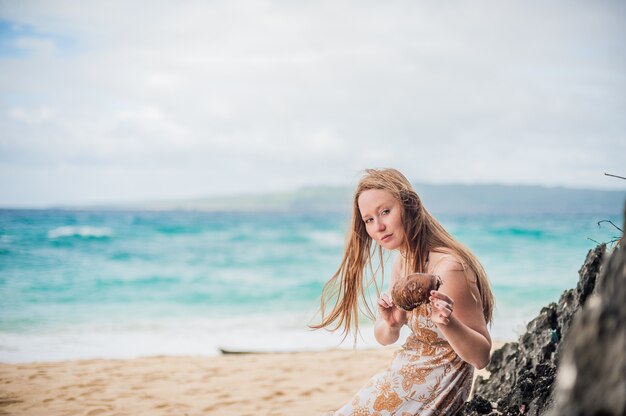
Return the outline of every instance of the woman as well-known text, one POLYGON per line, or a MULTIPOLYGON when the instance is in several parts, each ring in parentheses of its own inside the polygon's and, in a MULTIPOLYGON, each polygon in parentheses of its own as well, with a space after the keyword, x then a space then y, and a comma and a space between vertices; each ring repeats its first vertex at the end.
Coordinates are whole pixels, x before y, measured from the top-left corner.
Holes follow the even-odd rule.
POLYGON ((412 332, 387 370, 373 377, 348 403, 332 414, 337 415, 448 415, 456 413, 467 399, 471 386, 474 368, 484 368, 489 361, 491 341, 487 326, 492 317, 494 300, 485 271, 474 255, 451 236, 425 208, 408 180, 396 169, 370 169, 359 183, 354 196, 351 229, 342 262, 337 272, 324 287, 321 301, 322 323, 311 327, 316 329, 330 327, 332 331, 342 328, 345 335, 351 332, 358 333, 358 315, 362 305, 373 316, 365 295, 366 288, 376 279, 370 259, 377 246, 381 266, 383 262, 382 249, 399 251, 392 269, 391 287, 410 273, 419 272, 439 275, 442 285, 430 293, 429 301, 409 313, 397 307, 390 295, 382 293, 377 300, 379 313, 375 325, 375 337, 380 344, 387 345, 398 341, 402 325, 408 325, 412 332))

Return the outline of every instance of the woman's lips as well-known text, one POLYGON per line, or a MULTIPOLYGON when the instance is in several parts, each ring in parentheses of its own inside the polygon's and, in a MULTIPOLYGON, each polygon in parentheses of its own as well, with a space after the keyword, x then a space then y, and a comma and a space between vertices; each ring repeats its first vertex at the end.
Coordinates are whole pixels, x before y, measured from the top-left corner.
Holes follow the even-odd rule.
POLYGON ((386 235, 381 238, 381 242, 387 241, 392 235, 393 234, 389 234, 387 235, 386 235))

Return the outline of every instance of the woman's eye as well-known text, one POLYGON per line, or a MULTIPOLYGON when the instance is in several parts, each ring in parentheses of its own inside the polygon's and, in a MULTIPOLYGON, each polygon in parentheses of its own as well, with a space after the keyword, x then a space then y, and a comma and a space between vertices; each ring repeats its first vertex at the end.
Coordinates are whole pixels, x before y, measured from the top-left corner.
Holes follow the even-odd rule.
POLYGON ((389 214, 390 210, 388 209, 386 209, 382 211, 381 214, 381 215, 385 215, 389 214))
POLYGON ((366 224, 367 224, 371 222, 372 220, 372 218, 368 218, 364 221, 365 223, 366 224))

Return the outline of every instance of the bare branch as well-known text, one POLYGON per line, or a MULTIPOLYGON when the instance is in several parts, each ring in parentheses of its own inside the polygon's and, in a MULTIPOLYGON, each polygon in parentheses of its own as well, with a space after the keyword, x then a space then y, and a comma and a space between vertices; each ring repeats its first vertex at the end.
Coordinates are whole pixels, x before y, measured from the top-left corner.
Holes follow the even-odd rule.
POLYGON ((624 231, 613 223, 612 221, 608 220, 602 220, 597 223, 598 227, 600 227, 600 224, 604 222, 607 222, 614 226, 617 229, 623 233, 624 231))
POLYGON ((615 178, 625 179, 626 181, 626 177, 624 177, 616 175, 605 173, 604 172, 605 176, 617 177, 615 178))

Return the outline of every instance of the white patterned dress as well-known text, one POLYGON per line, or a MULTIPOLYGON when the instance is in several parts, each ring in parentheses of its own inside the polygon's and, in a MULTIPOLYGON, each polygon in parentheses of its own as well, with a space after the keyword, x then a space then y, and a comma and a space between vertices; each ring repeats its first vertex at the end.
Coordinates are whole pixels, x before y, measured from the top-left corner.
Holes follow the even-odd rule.
POLYGON ((400 350, 395 353, 393 361, 388 369, 374 376, 353 398, 349 403, 329 415, 340 416, 378 416, 395 415, 399 416, 452 415, 456 414, 469 395, 473 376, 473 367, 458 356, 435 325, 430 319, 430 304, 424 304, 410 313, 408 324, 412 332, 400 350))

